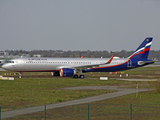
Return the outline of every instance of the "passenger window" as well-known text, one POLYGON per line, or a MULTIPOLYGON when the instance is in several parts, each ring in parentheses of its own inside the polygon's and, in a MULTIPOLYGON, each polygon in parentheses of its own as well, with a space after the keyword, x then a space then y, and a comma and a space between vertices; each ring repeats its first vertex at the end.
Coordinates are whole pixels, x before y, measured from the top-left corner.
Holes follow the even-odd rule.
POLYGON ((14 63, 14 61, 7 61, 7 63, 14 63))

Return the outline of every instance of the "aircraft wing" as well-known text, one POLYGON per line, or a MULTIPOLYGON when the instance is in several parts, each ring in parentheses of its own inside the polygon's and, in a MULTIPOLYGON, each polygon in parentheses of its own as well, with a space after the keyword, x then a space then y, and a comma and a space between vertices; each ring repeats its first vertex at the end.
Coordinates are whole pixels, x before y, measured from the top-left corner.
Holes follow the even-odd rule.
POLYGON ((101 65, 110 64, 113 59, 113 57, 116 55, 113 55, 110 59, 110 60, 105 63, 101 64, 96 64, 86 65, 73 67, 71 68, 80 69, 82 69, 80 70, 90 68, 99 67, 101 65))

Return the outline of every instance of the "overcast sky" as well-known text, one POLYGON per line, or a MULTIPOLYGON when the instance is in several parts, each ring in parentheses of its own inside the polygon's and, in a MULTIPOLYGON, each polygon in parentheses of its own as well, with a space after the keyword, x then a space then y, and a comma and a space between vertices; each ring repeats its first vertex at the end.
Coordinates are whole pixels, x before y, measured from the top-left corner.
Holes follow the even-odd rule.
POLYGON ((95 50, 101 51, 99 50, 115 51, 128 50, 126 51, 135 50, 139 46, 146 37, 153 37, 153 41, 152 45, 151 50, 160 50, 160 0, 0 0, 0 50, 13 50, 11 49, 20 50, 18 49, 27 50, 69 50, 73 51, 75 50, 79 50, 83 51, 88 50, 94 51, 95 50))

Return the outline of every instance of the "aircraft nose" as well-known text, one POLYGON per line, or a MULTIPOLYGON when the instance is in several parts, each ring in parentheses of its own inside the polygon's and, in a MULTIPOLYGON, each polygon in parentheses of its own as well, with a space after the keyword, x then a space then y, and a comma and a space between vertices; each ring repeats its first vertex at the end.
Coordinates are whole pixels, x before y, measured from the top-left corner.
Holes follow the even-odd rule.
POLYGON ((2 67, 4 70, 10 70, 10 65, 6 64, 3 64, 2 67))

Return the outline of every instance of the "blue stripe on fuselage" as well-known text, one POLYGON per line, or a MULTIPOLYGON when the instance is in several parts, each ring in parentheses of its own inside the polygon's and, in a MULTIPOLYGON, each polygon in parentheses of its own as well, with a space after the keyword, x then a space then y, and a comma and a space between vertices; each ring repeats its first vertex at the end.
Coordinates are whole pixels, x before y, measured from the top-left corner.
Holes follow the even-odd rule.
POLYGON ((128 61, 125 62, 121 64, 111 65, 112 66, 99 67, 87 69, 83 72, 112 72, 124 70, 128 69, 127 65, 128 63, 128 61))
POLYGON ((123 63, 109 66, 101 67, 92 68, 84 70, 83 72, 111 72, 120 71, 127 70, 137 67, 139 67, 154 63, 154 62, 147 63, 143 65, 138 65, 138 61, 149 61, 151 60, 138 59, 134 58, 132 59, 133 58, 129 59, 123 63))

